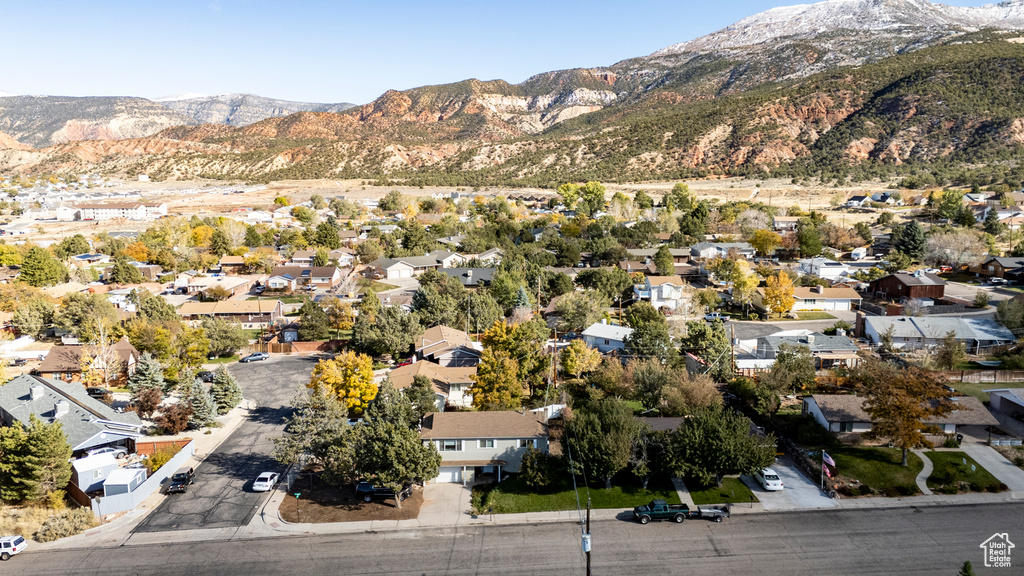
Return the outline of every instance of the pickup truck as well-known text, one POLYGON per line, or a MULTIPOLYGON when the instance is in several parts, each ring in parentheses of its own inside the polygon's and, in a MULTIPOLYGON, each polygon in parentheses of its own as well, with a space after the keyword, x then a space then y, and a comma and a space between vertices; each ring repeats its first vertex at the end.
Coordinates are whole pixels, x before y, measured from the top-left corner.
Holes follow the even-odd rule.
MULTIPOLYGON (((381 498, 383 499, 392 498, 396 495, 391 488, 374 486, 371 482, 357 482, 355 489, 357 497, 367 502, 371 502, 374 498, 381 498)), ((399 494, 399 496, 403 501, 411 495, 412 491, 411 484, 405 484, 399 494)))
POLYGON ((667 504, 665 500, 654 500, 646 505, 635 507, 633 511, 634 517, 642 524, 646 524, 653 520, 663 520, 670 519, 677 523, 681 523, 687 518, 703 518, 719 522, 724 518, 731 516, 728 507, 711 507, 692 510, 686 504, 674 505, 667 504))

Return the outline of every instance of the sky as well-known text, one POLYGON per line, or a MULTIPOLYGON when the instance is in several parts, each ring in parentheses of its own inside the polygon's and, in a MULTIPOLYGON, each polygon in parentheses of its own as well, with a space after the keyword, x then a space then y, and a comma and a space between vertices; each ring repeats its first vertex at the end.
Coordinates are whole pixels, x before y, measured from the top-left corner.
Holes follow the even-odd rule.
MULTIPOLYGON (((293 101, 368 103, 389 89, 402 89, 474 78, 518 83, 537 73, 568 68, 606 66, 718 30, 744 17, 775 7, 799 3, 793 0, 730 0, 722 3, 703 0, 547 0, 476 0, 472 1, 390 0, 353 1, 169 0, 1 0, 4 56, 0 58, 0 92, 76 96, 137 96, 155 98, 181 94, 250 93, 293 101)), ((979 6, 989 2, 973 0, 945 0, 946 5, 979 6)))

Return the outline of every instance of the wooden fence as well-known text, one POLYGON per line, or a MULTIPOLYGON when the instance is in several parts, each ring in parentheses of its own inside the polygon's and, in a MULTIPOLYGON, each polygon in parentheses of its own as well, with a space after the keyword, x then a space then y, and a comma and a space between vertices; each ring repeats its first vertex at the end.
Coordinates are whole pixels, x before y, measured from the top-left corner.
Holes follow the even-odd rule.
POLYGON ((159 450, 165 448, 170 447, 179 450, 193 440, 190 437, 178 440, 152 441, 136 440, 136 453, 140 455, 151 456, 159 450))
POLYGON ((955 382, 974 383, 1011 383, 1024 382, 1024 370, 954 370, 952 371, 942 371, 938 372, 944 379, 955 382))

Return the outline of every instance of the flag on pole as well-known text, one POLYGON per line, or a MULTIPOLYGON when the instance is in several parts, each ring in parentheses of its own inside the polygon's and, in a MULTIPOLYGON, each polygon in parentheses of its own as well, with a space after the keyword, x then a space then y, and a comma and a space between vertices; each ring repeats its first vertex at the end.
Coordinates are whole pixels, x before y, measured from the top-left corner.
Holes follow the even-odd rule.
POLYGON ((824 474, 830 478, 832 478, 832 475, 827 465, 823 464, 822 465, 822 470, 824 474))
POLYGON ((827 454, 827 453, 823 451, 823 462, 833 467, 837 467, 832 457, 827 454))

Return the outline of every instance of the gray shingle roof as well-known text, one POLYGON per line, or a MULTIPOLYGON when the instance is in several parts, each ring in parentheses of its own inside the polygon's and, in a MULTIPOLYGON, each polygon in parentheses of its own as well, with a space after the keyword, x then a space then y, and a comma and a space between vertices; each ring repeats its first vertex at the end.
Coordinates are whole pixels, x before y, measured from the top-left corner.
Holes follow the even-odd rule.
POLYGON ((849 337, 837 335, 827 335, 820 333, 814 333, 808 336, 777 336, 771 335, 763 338, 772 349, 777 350, 784 344, 791 346, 807 346, 812 353, 843 351, 857 352, 858 347, 849 337))
POLYGON ((116 439, 116 435, 137 436, 142 423, 135 413, 118 413, 107 405, 87 395, 83 385, 76 383, 69 383, 28 375, 19 375, 0 387, 0 409, 12 424, 16 421, 27 425, 31 414, 46 422, 60 421, 72 449, 89 448, 80 444, 103 432, 108 432, 109 438, 91 445, 105 444, 116 439), (56 418, 55 408, 58 402, 66 402, 68 410, 66 414, 56 418), (33 387, 38 391, 36 398, 31 397, 33 387))

